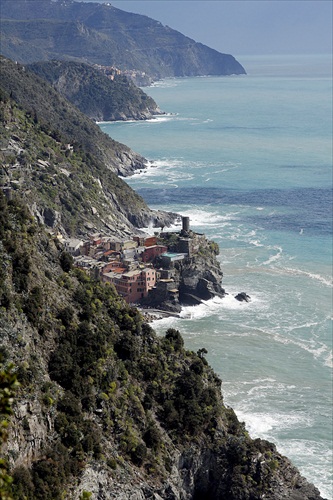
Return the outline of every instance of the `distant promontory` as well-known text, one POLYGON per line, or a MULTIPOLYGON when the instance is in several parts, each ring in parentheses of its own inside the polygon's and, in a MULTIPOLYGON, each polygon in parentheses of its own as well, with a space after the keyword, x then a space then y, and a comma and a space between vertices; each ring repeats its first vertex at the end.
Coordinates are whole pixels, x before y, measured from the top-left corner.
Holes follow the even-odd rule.
POLYGON ((195 41, 149 17, 131 13, 115 8, 111 4, 89 3, 69 1, 64 2, 47 0, 31 0, 27 2, 23 0, 3 0, 1 8, 2 55, 24 64, 55 59, 83 62, 93 65, 112 66, 124 71, 130 71, 136 81, 148 81, 169 77, 245 74, 245 70, 232 55, 224 54, 195 41))

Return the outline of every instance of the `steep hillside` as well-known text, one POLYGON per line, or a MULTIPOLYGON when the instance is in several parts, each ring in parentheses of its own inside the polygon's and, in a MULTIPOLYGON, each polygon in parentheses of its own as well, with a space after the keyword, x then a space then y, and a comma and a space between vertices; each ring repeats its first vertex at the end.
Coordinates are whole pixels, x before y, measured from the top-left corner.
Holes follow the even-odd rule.
POLYGON ((110 4, 88 3, 68 1, 34 0, 27 2, 23 0, 2 0, 1 17, 2 54, 23 64, 41 60, 60 59, 75 60, 109 66, 115 66, 123 70, 134 70, 146 73, 154 79, 173 76, 225 75, 246 73, 244 69, 231 55, 226 55, 199 43, 166 26, 145 16, 130 13, 117 9, 110 4))
POLYGON ((96 230, 119 236, 133 234, 137 227, 145 227, 149 224, 160 226, 163 222, 170 223, 174 219, 173 215, 150 210, 143 201, 116 173, 141 160, 127 147, 117 143, 101 132, 97 126, 64 99, 50 86, 31 73, 7 60, 2 60, 1 83, 0 87, 2 91, 0 104, 1 120, 1 148, 0 152, 1 164, 0 183, 27 203, 32 213, 43 223, 51 229, 70 235, 84 234, 96 230))
POLYGON ((1 73, 1 88, 20 106, 57 138, 74 146, 74 150, 80 149, 85 153, 93 156, 95 160, 101 162, 113 172, 122 175, 128 175, 136 169, 145 167, 145 159, 131 151, 128 147, 112 140, 109 136, 101 132, 100 128, 74 106, 70 104, 68 100, 64 98, 44 80, 29 71, 23 66, 14 63, 8 59, 0 57, 1 73))
POLYGON ((108 78, 99 71, 85 64, 72 62, 56 61, 34 63, 27 67, 46 80, 61 94, 90 118, 96 121, 131 120, 140 120, 150 118, 161 113, 155 101, 124 76, 116 73, 112 80, 108 78))
MULTIPOLYGON (((147 498, 177 499, 280 500, 321 500, 318 491, 304 480, 287 459, 278 454, 274 445, 259 439, 252 441, 232 410, 224 406, 220 390, 221 382, 206 363, 203 349, 196 353, 185 350, 180 332, 170 329, 163 338, 158 338, 136 309, 125 304, 115 293, 114 288, 91 280, 82 272, 72 270, 70 261, 44 229, 31 215, 25 204, 14 197, 9 203, 0 191, 0 326, 1 354, 5 364, 13 362, 21 386, 16 394, 7 442, 2 444, 2 466, 14 479, 11 488, 14 500, 48 500, 98 498, 114 499, 147 498)), ((4 495, 5 484, 0 482, 0 494, 4 495)))

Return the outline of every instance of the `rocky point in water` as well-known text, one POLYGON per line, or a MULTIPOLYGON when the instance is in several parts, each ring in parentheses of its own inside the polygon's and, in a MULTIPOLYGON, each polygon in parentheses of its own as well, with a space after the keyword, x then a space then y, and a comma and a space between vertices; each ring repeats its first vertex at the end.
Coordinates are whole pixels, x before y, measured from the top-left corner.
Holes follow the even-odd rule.
POLYGON ((159 243, 167 248, 167 252, 155 258, 153 263, 155 268, 159 271, 161 278, 156 285, 142 301, 142 305, 176 313, 181 311, 181 305, 197 305, 216 296, 222 297, 226 294, 221 284, 223 275, 217 258, 219 248, 217 244, 207 239, 204 234, 194 233, 189 227, 189 217, 182 217, 183 227, 180 232, 162 232, 159 236, 159 243))

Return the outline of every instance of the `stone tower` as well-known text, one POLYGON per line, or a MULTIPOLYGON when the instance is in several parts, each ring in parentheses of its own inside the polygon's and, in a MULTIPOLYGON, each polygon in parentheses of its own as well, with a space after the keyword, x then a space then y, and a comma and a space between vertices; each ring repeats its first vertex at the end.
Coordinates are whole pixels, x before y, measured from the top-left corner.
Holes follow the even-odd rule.
POLYGON ((181 235, 184 236, 189 236, 190 228, 190 218, 188 217, 183 216, 182 219, 182 228, 181 235))

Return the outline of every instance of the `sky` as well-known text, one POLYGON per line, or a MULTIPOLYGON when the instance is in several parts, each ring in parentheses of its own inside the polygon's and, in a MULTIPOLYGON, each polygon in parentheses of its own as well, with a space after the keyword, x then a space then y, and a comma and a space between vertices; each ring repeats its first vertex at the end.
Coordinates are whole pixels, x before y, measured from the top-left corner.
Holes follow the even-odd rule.
POLYGON ((332 10, 333 0, 112 0, 84 0, 88 1, 103 1, 111 3, 115 7, 130 12, 146 15, 192 38, 221 52, 237 55, 276 54, 321 54, 332 53, 332 10))

